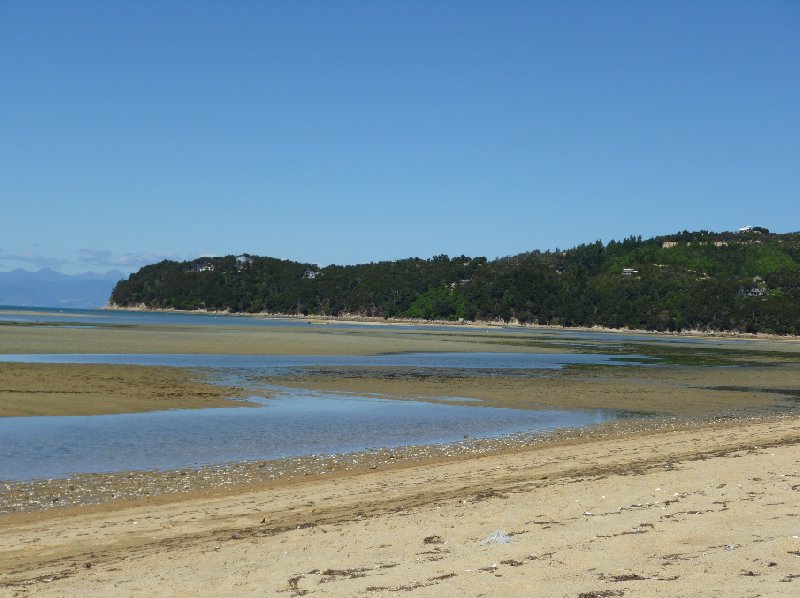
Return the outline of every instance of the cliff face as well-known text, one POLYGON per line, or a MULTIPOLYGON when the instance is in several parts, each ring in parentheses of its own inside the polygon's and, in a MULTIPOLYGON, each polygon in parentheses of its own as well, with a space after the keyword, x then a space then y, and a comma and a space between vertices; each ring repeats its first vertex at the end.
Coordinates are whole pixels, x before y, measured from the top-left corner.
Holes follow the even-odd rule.
POLYGON ((199 259, 187 262, 166 261, 146 267, 116 285, 110 300, 119 306, 143 305, 152 308, 199 309, 339 316, 345 313, 379 317, 402 317, 451 320, 516 320, 522 323, 645 328, 655 330, 704 329, 800 334, 800 234, 777 235, 752 230, 740 233, 684 233, 645 240, 632 237, 621 242, 585 244, 562 252, 532 252, 490 261, 483 258, 437 256, 426 260, 417 258, 349 266, 319 266, 250 255, 199 259))

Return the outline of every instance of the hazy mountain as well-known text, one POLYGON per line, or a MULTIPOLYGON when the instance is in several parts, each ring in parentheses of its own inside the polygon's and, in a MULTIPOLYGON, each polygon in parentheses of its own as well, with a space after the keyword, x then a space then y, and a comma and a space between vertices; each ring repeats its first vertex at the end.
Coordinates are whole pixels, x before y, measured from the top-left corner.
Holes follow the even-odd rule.
POLYGON ((127 277, 122 271, 114 270, 103 273, 88 272, 75 275, 67 275, 46 268, 35 272, 18 269, 8 272, 0 272, 0 305, 39 307, 93 308, 106 306, 115 283, 127 277))

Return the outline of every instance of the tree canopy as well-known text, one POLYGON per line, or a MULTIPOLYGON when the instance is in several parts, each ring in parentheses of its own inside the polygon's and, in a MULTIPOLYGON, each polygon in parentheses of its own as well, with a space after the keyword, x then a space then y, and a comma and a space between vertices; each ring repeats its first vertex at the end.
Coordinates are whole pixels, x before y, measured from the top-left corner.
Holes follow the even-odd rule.
POLYGON ((165 261, 145 267, 114 287, 110 302, 119 306, 143 305, 152 308, 227 310, 235 312, 342 316, 348 314, 389 318, 395 317, 449 320, 498 320, 555 325, 625 327, 664 331, 703 329, 800 334, 800 233, 773 234, 759 228, 740 233, 684 232, 644 240, 638 236, 604 244, 598 241, 562 251, 535 251, 497 259, 439 256, 428 259, 413 258, 348 266, 331 265, 326 267, 250 255, 203 258, 185 262, 165 261))

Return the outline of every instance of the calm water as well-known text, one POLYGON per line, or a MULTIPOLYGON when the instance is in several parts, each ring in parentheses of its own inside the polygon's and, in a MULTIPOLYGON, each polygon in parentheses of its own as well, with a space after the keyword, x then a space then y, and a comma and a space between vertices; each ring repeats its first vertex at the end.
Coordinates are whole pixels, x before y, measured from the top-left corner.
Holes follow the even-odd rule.
MULTIPOLYGON (((311 324, 307 321, 294 318, 194 313, 151 312, 104 310, 47 308, 0 306, 0 321, 27 323, 65 323, 75 325, 165 325, 190 326, 276 327, 306 327, 320 324, 311 324)), ((392 324, 376 324, 382 328, 391 328, 437 330, 444 330, 452 328, 463 330, 461 326, 411 326, 392 324)), ((361 324, 346 322, 327 321, 323 326, 331 326, 337 328, 375 328, 374 324, 361 324)))
POLYGON ((563 427, 584 426, 618 418, 619 414, 604 410, 565 411, 553 410, 532 411, 380 399, 333 393, 281 389, 273 399, 256 399, 262 406, 154 412, 150 413, 94 416, 0 418, 0 480, 25 480, 66 476, 73 473, 165 469, 216 463, 279 458, 289 456, 356 451, 372 448, 456 442, 468 435, 473 438, 497 437, 519 432, 538 432, 563 427))
MULTIPOLYGON (((290 318, 236 315, 217 315, 198 313, 151 312, 0 306, 0 321, 27 323, 66 323, 85 326, 102 325, 158 325, 203 326, 266 327, 306 327, 320 324, 311 324, 307 321, 290 318)), ((585 341, 614 345, 634 342, 685 343, 715 346, 745 344, 753 341, 737 339, 710 339, 686 337, 657 336, 638 333, 621 333, 594 331, 508 327, 466 328, 456 325, 433 325, 363 324, 329 321, 322 325, 337 328, 399 329, 404 330, 442 331, 451 330, 517 335, 530 335, 545 340, 572 341, 578 344, 585 341)))
MULTIPOLYGON (((467 437, 480 438, 594 424, 621 416, 611 411, 532 411, 393 400, 331 393, 282 389, 270 399, 259 399, 261 406, 80 417, 40 417, 0 418, 0 479, 18 480, 65 476, 73 473, 157 469, 324 453, 337 453, 384 447, 455 442, 467 437)), ((0 361, 15 362, 132 364, 207 368, 220 377, 318 367, 360 367, 377 366, 420 369, 520 370, 554 369, 573 364, 621 364, 620 356, 601 353, 412 353, 374 356, 322 356, 125 354, 121 355, 59 354, 0 354, 0 361)), ((91 310, 57 310, 0 307, 0 320, 28 323, 67 322, 83 326, 114 324, 265 326, 308 326, 306 322, 291 319, 91 310), (28 313, 11 313, 23 309, 28 313)), ((623 355, 627 364, 632 359, 648 360, 637 355, 623 355)), ((350 324, 330 324, 347 328, 350 324)))
POLYGON ((51 363, 95 363, 161 366, 262 369, 266 372, 284 369, 333 366, 346 367, 369 367, 374 366, 414 368, 495 369, 519 370, 530 369, 557 369, 567 365, 586 364, 590 365, 628 363, 640 359, 642 363, 650 363, 647 358, 635 355, 581 354, 573 353, 404 353, 398 354, 363 356, 340 355, 254 355, 194 354, 0 354, 0 362, 51 363))

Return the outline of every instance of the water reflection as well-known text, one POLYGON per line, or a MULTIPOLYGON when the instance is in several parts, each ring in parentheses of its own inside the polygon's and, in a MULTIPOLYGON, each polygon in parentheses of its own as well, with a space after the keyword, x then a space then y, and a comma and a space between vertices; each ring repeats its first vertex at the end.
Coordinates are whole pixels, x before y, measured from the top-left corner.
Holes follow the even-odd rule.
POLYGON ((373 448, 456 442, 467 436, 474 438, 497 437, 520 432, 535 432, 564 427, 583 426, 618 418, 621 414, 606 410, 565 411, 561 410, 524 410, 383 399, 346 394, 289 389, 281 389, 272 399, 255 399, 261 406, 169 411, 118 415, 22 417, 0 418, 0 480, 26 480, 62 476, 83 472, 107 472, 146 469, 166 469, 215 463, 279 458, 289 456, 357 451, 373 448))
POLYGON ((0 354, 0 362, 46 363, 117 364, 186 367, 254 368, 273 369, 335 366, 346 367, 371 367, 447 368, 462 369, 559 369, 566 365, 611 365, 623 361, 628 364, 635 362, 647 363, 652 362, 651 358, 635 355, 559 353, 507 353, 503 352, 481 353, 410 353, 383 355, 240 355, 214 354, 0 354))

